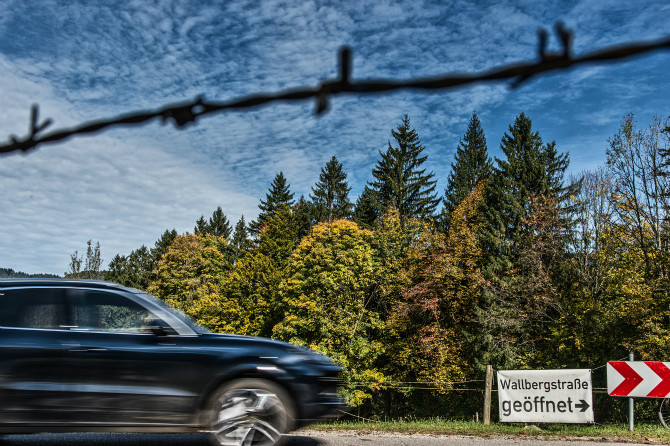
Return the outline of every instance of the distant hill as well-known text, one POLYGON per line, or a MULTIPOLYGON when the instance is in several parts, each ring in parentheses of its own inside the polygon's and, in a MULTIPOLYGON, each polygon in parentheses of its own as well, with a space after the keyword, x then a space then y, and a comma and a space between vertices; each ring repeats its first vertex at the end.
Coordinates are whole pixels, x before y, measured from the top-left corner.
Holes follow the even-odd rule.
POLYGON ((10 268, 0 268, 0 278, 57 278, 61 276, 51 274, 29 274, 22 272, 17 272, 10 268))

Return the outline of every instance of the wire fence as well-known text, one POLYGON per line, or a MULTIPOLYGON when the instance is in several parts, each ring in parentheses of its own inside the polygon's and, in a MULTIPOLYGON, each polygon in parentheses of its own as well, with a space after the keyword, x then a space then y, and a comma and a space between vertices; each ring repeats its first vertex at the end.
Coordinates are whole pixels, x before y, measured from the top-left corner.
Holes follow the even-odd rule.
POLYGON ((352 81, 352 49, 344 46, 339 53, 339 76, 334 80, 325 81, 316 86, 292 89, 273 93, 261 93, 227 101, 206 101, 202 95, 190 101, 169 104, 156 109, 131 112, 112 118, 89 121, 76 126, 45 133, 46 129, 53 124, 52 118, 40 122, 38 105, 32 105, 28 134, 21 138, 10 134, 9 142, 0 146, 0 155, 16 152, 27 152, 41 145, 63 141, 76 135, 93 134, 112 127, 142 125, 158 119, 164 123, 170 121, 178 128, 182 128, 204 116, 230 111, 239 111, 279 102, 301 102, 307 100, 316 100, 316 114, 320 115, 328 110, 331 97, 343 94, 377 94, 402 90, 430 91, 451 89, 467 85, 494 82, 509 81, 512 88, 518 87, 532 78, 548 73, 588 64, 611 62, 659 50, 670 48, 670 37, 648 42, 637 42, 606 48, 580 56, 572 56, 573 33, 558 22, 555 29, 562 47, 560 52, 547 52, 549 32, 543 28, 538 31, 538 62, 510 64, 479 73, 451 74, 426 78, 403 80, 390 80, 386 79, 359 81, 352 81))
MULTIPOLYGON (((433 416, 457 419, 479 419, 479 415, 485 413, 487 391, 489 395, 498 393, 496 382, 487 390, 486 379, 465 379, 449 381, 412 381, 390 380, 381 382, 365 381, 346 383, 349 388, 365 390, 371 396, 362 405, 341 413, 355 419, 379 424, 384 419, 413 417, 420 419, 433 416), (393 407, 389 413, 388 408, 394 404, 400 404, 403 408, 393 407), (385 402, 389 400, 394 403, 390 406, 385 402), (418 406, 429 405, 427 410, 418 406)), ((592 379, 590 386, 593 397, 592 403, 600 418, 604 420, 617 420, 625 415, 625 405, 628 399, 614 398, 610 397, 606 386, 606 377, 604 373, 607 363, 593 367, 584 366, 577 368, 591 370, 592 379)), ((650 420, 657 420, 657 402, 645 399, 641 415, 650 420)), ((494 413, 498 413, 498 405, 495 400, 490 400, 489 410, 494 413)), ((614 361, 628 360, 627 356, 614 361)))

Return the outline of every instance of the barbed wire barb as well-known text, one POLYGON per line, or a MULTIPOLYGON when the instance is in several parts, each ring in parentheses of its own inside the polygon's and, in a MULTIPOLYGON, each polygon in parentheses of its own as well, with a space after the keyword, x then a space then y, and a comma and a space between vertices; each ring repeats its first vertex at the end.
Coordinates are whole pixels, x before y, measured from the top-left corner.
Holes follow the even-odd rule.
POLYGON ((480 73, 468 74, 449 74, 435 77, 404 80, 389 80, 385 79, 361 81, 352 81, 352 48, 342 47, 339 52, 339 76, 335 80, 325 81, 316 87, 297 88, 275 93, 261 93, 223 102, 207 101, 201 95, 190 101, 168 104, 155 110, 130 112, 113 118, 90 121, 71 128, 62 129, 37 137, 54 122, 50 118, 38 124, 38 106, 34 104, 31 110, 30 125, 28 135, 21 139, 11 135, 7 144, 0 145, 0 155, 15 152, 27 153, 40 145, 66 140, 76 135, 96 133, 111 127, 142 125, 158 118, 164 123, 171 120, 177 128, 183 128, 197 121, 202 116, 228 111, 248 109, 277 102, 292 102, 316 99, 315 115, 320 116, 328 110, 332 96, 345 93, 356 94, 377 94, 400 90, 445 90, 472 84, 503 81, 508 80, 511 88, 517 88, 530 79, 544 73, 567 69, 574 66, 618 60, 657 50, 670 48, 670 37, 648 42, 640 42, 607 48, 578 57, 572 57, 573 32, 559 22, 554 26, 563 50, 559 53, 547 53, 549 33, 544 29, 538 30, 538 48, 539 62, 511 64, 480 73))

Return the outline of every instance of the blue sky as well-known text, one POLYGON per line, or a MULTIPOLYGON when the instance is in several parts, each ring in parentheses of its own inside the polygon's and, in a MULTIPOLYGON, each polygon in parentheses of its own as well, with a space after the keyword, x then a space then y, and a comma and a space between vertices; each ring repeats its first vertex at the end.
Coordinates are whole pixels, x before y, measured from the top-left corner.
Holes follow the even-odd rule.
MULTIPOLYGON (((585 66, 532 80, 513 91, 504 83, 428 93, 404 92, 374 96, 350 96, 333 98, 328 114, 315 118, 313 103, 276 104, 254 110, 213 115, 184 130, 156 123, 130 129, 115 129, 93 136, 79 137, 23 155, 0 156, 0 266, 28 272, 65 273, 72 252, 86 250, 86 240, 100 241, 105 266, 116 253, 126 254, 144 244, 151 247, 164 230, 192 231, 196 220, 221 206, 233 225, 243 214, 248 222, 257 216, 258 205, 277 172, 283 171, 296 196, 308 195, 325 163, 334 155, 343 163, 355 199, 371 176, 373 166, 406 112, 426 148, 427 168, 436 174, 442 194, 456 148, 474 109, 480 116, 491 155, 500 157, 499 142, 516 115, 525 111, 545 141, 556 140, 558 150, 570 153, 572 174, 604 164, 607 139, 616 131, 625 113, 633 112, 642 127, 655 115, 670 116, 669 50, 614 64, 585 66)), ((204 95, 209 100, 229 100, 249 94, 313 85, 337 75, 337 51, 343 44, 353 47, 353 79, 389 78, 398 79, 487 70, 508 63, 535 60, 538 28, 551 29, 550 50, 560 49, 552 27, 561 20, 574 32, 574 53, 578 55, 612 45, 670 36, 670 3, 665 0, 613 1, 461 1, 270 1, 128 0, 118 1, 0 0, 0 141, 26 132, 31 104, 39 104, 41 117, 54 119, 54 129, 204 95)))

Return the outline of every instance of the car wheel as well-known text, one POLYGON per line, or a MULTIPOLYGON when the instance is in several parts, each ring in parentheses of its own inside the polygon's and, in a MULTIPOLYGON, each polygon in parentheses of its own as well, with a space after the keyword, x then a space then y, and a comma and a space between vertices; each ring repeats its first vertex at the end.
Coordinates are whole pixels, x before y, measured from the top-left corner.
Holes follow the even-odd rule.
POLYGON ((292 401, 284 389, 270 381, 258 379, 242 379, 230 383, 222 387, 216 394, 211 403, 211 419, 210 424, 211 434, 215 444, 221 446, 273 446, 281 439, 281 435, 292 429, 295 416, 292 401))

